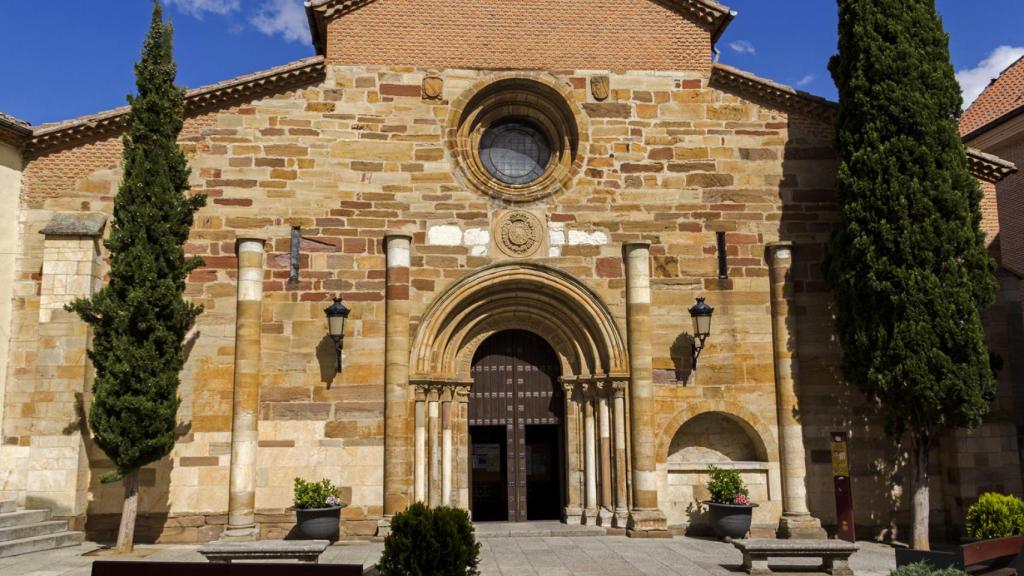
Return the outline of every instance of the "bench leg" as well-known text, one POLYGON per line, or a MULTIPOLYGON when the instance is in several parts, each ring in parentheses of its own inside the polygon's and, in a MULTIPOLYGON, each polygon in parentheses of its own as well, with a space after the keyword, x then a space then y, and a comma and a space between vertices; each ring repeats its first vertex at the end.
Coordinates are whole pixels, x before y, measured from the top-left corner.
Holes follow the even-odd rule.
POLYGON ((743 558, 743 569, 749 574, 753 576, 767 576, 771 574, 771 571, 768 566, 768 557, 766 556, 752 554, 748 552, 745 552, 743 558))
POLYGON ((854 573, 849 565, 848 558, 830 557, 824 557, 823 562, 822 569, 833 576, 854 576, 854 573))

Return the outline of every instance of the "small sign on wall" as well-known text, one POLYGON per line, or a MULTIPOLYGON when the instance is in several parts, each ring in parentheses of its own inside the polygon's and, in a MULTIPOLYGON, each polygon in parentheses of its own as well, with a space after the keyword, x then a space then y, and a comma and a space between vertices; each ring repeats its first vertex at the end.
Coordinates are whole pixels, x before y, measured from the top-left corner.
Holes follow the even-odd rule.
POLYGON ((854 515, 847 434, 843 432, 831 432, 830 438, 836 507, 837 528, 836 538, 853 543, 856 539, 854 515))

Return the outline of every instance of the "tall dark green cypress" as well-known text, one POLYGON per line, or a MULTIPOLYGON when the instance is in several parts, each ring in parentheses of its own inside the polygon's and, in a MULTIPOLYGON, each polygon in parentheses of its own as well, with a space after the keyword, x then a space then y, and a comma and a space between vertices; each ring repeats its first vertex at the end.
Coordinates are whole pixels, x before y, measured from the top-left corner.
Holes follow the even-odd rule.
POLYGON ((928 548, 928 449, 945 428, 977 426, 988 410, 996 390, 979 313, 995 299, 994 263, 985 251, 985 238, 980 229, 980 187, 970 173, 957 126, 963 100, 949 57, 948 39, 932 0, 839 0, 839 54, 829 63, 840 97, 836 143, 840 160, 838 194, 841 223, 831 242, 826 272, 835 291, 844 376, 879 404, 889 435, 910 438, 913 504, 913 545, 920 550, 928 548))
POLYGON ((154 2, 152 21, 140 61, 135 66, 137 95, 127 97, 131 107, 123 140, 123 179, 115 199, 110 236, 104 243, 110 254, 109 283, 89 299, 79 300, 68 306, 95 330, 89 355, 96 371, 88 420, 96 443, 116 465, 117 476, 124 479, 126 497, 118 539, 118 550, 131 551, 137 507, 138 469, 169 454, 174 445, 179 400, 177 390, 184 360, 183 339, 202 309, 183 298, 187 275, 202 264, 202 259, 185 257, 184 248, 196 212, 206 203, 205 195, 186 195, 190 170, 176 141, 183 124, 185 90, 175 87, 176 67, 172 52, 172 26, 164 22, 160 3, 154 2))

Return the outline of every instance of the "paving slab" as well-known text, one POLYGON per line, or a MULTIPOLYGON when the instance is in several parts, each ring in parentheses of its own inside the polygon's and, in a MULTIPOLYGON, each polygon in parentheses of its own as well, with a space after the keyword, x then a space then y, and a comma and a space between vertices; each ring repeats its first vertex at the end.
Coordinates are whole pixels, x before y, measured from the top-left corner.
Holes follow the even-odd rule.
MULTIPOLYGON (((742 555, 732 545, 714 540, 679 537, 668 539, 630 539, 623 536, 572 536, 552 537, 519 536, 505 538, 491 537, 481 538, 481 576, 636 576, 647 575, 670 576, 738 576, 742 555)), ((82 555, 100 548, 96 543, 86 543, 78 546, 0 559, 0 574, 26 576, 89 576, 92 562, 100 557, 82 555)), ((891 547, 871 542, 859 542, 859 549, 851 558, 851 565, 857 576, 886 576, 895 566, 894 552, 891 547)), ((377 562, 383 549, 381 542, 345 542, 330 546, 320 558, 321 564, 359 564, 369 566, 377 562)), ((136 547, 143 560, 190 562, 205 562, 196 545, 141 545, 136 547)), ((794 560, 785 564, 801 564, 794 560)), ((116 559, 107 555, 104 559, 116 559)), ((811 560, 808 566, 817 564, 811 560)))

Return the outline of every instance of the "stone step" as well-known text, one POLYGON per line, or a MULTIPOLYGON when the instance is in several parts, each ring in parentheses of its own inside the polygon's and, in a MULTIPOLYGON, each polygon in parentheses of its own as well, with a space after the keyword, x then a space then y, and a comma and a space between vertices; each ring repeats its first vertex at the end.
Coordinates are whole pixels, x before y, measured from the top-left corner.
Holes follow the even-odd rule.
POLYGON ((0 514, 12 513, 17 511, 17 502, 13 498, 8 500, 0 500, 0 514))
POLYGON ((480 539, 539 537, 547 538, 556 537, 576 537, 603 536, 607 535, 607 529, 599 526, 567 525, 559 522, 541 521, 537 522, 517 523, 498 522, 474 524, 475 536, 480 539))
POLYGON ((0 558, 78 545, 84 541, 84 533, 64 531, 45 535, 4 542, 0 542, 0 558))
POLYGON ((23 510, 9 513, 0 513, 0 528, 7 528, 17 526, 23 526, 47 521, 50 516, 48 510, 23 510))
POLYGON ((0 528, 0 543, 53 534, 66 531, 68 527, 66 521, 48 521, 32 524, 4 528, 0 528))

